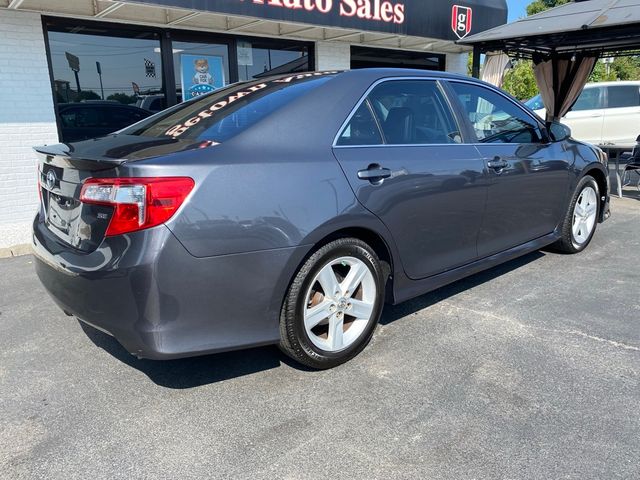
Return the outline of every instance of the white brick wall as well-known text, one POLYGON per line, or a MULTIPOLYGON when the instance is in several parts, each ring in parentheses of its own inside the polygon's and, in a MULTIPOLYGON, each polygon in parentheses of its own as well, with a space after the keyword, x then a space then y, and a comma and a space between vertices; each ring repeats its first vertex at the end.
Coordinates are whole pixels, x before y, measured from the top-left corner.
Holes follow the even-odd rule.
POLYGON ((36 158, 32 149, 34 145, 57 143, 58 139, 41 19, 39 14, 0 9, 0 248, 30 242, 30 225, 37 208, 38 199, 36 183, 36 158))
POLYGON ((345 43, 335 42, 316 42, 316 47, 315 51, 316 55, 316 70, 348 70, 351 66, 351 60, 350 45, 345 43))

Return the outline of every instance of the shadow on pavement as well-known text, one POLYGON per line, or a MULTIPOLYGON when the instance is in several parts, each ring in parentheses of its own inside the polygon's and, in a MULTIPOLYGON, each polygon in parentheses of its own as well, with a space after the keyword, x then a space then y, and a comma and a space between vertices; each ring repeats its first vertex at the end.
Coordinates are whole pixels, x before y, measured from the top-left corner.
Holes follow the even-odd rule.
MULTIPOLYGON (((161 361, 138 359, 127 352, 113 337, 79 321, 80 326, 88 337, 94 344, 125 364, 142 372, 158 385, 174 389, 189 389, 280 367, 284 363, 298 370, 313 371, 290 359, 273 346, 250 349, 183 359, 161 361)), ((537 251, 454 283, 396 306, 386 305, 380 323, 384 325, 416 312, 464 291, 484 283, 545 256, 543 252, 537 251)))
POLYGON ((305 369, 291 360, 279 351, 277 347, 271 346, 182 359, 157 361, 137 358, 132 355, 113 337, 79 321, 80 326, 89 339, 97 346, 101 348, 123 363, 142 372, 158 385, 174 389, 187 389, 218 382, 280 367, 283 362, 299 370, 305 369))
POLYGON ((536 251, 531 253, 474 275, 445 286, 421 296, 398 305, 393 306, 387 305, 384 311, 380 323, 384 325, 390 324, 394 321, 433 305, 464 291, 484 283, 534 261, 545 255, 543 251, 536 251))

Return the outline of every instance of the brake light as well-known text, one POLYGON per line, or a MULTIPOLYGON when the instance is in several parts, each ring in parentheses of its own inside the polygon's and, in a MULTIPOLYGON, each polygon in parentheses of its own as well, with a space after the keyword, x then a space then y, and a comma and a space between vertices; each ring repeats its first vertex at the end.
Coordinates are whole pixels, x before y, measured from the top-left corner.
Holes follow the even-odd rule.
POLYGON ((37 189, 40 203, 41 201, 42 203, 42 194, 41 179, 41 175, 40 170, 38 165, 36 165, 37 177, 37 189))
POLYGON ((108 205, 114 207, 113 215, 106 231, 106 236, 119 235, 153 227, 168 221, 182 204, 193 188, 195 184, 194 180, 188 177, 136 177, 132 178, 115 178, 103 179, 91 178, 85 181, 81 191, 80 199, 81 203, 90 204, 108 205))

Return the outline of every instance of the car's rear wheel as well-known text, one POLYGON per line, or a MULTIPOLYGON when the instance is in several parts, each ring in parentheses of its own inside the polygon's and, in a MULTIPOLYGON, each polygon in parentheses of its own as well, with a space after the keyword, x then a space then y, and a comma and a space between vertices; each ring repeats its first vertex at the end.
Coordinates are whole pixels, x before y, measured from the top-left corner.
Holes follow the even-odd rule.
POLYGON ((331 368, 351 359, 365 347, 371 338, 379 319, 384 304, 384 273, 378 256, 369 245, 355 238, 342 238, 334 241, 322 247, 311 256, 299 270, 289 289, 283 305, 280 322, 281 338, 280 347, 285 353, 306 366, 321 369, 331 368))
POLYGON ((562 237, 556 244, 557 249, 566 253, 577 253, 585 249, 591 241, 596 230, 600 204, 599 197, 599 191, 597 183, 593 177, 587 175, 579 182, 566 215, 562 228, 562 237))

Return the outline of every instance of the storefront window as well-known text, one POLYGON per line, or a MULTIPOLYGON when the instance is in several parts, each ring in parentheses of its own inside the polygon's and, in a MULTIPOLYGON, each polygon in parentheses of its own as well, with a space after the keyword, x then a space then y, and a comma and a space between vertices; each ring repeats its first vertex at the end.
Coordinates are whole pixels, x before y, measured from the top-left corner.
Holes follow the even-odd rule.
POLYGON ((92 34, 102 32, 97 28, 73 27, 74 34, 67 31, 49 31, 48 35, 55 96, 58 104, 104 100, 124 104, 137 104, 145 97, 156 97, 163 96, 162 68, 159 39, 152 33, 139 33, 133 38, 92 34))
POLYGON ((237 40, 239 80, 245 80, 256 79, 272 75, 307 71, 310 69, 309 62, 309 50, 307 46, 298 44, 280 44, 268 41, 237 40))
POLYGON ((48 18, 46 24, 50 63, 60 136, 63 141, 76 141, 106 135, 178 103, 189 100, 216 90, 236 81, 256 79, 272 75, 308 71, 311 67, 309 59, 310 44, 281 40, 240 38, 229 35, 221 35, 96 22, 80 23, 72 20, 48 18), (237 59, 229 58, 236 45, 238 54, 237 59))
POLYGON ((173 55, 178 101, 187 100, 220 88, 230 83, 228 46, 224 44, 202 43, 183 42, 173 41, 173 55))

